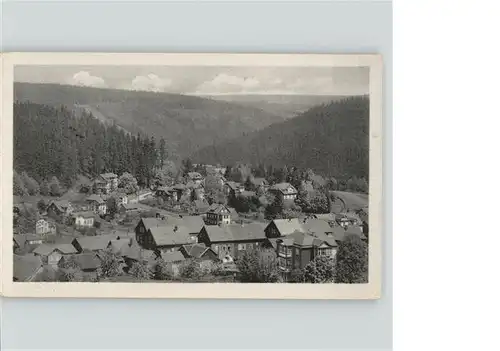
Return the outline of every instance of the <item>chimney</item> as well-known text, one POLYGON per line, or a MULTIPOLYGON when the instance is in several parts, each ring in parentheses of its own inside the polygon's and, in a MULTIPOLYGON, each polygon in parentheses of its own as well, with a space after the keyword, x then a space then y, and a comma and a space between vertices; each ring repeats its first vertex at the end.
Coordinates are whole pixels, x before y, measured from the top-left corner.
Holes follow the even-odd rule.
POLYGON ((179 226, 175 225, 173 230, 175 231, 173 232, 177 232, 178 228, 178 227, 179 226))

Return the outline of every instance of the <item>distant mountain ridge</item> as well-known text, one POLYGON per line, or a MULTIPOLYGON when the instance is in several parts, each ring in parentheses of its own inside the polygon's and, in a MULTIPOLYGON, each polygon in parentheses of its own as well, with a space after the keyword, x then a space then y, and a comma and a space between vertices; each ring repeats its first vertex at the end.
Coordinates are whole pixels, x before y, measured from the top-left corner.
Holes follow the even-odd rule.
POLYGON ((261 163, 281 167, 285 165, 312 169, 320 174, 342 178, 356 176, 368 179, 369 157, 369 99, 366 95, 347 98, 311 108, 299 116, 281 123, 274 124, 258 131, 253 132, 242 138, 238 138, 198 150, 191 156, 194 162, 233 164, 240 162, 250 163, 254 165, 261 163))
POLYGON ((283 121, 285 117, 267 112, 254 106, 248 106, 194 96, 175 94, 95 88, 54 84, 16 83, 14 85, 14 100, 27 101, 54 106, 64 105, 71 109, 78 114, 85 110, 91 112, 101 121, 116 125, 133 134, 140 133, 151 135, 158 139, 163 137, 167 142, 170 153, 181 157, 185 157, 200 148, 225 140, 244 136, 250 132, 261 129, 269 125, 283 121))
POLYGON ((349 96, 315 95, 285 94, 271 94, 269 95, 253 94, 238 95, 224 94, 222 95, 207 95, 202 97, 204 97, 220 101, 225 101, 251 107, 257 107, 269 113, 280 115, 288 119, 296 116, 315 106, 344 99, 349 96))

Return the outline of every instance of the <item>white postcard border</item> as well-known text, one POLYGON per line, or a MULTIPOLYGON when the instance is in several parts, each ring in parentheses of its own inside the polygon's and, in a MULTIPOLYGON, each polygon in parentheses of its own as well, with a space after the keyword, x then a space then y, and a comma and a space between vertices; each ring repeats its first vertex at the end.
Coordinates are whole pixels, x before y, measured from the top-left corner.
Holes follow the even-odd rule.
POLYGON ((1 55, 1 109, 0 128, 2 135, 0 186, 1 203, 0 214, 0 275, 1 279, 0 294, 13 297, 63 297, 86 298, 177 298, 218 299, 380 299, 382 287, 382 241, 383 225, 382 221, 383 163, 383 117, 383 64, 381 55, 372 54, 267 54, 197 53, 153 54, 141 53, 8 53, 1 55), (369 284, 285 284, 207 283, 99 283, 13 282, 12 220, 13 134, 13 74, 15 65, 160 65, 183 66, 239 66, 256 67, 260 66, 299 67, 353 67, 366 66, 370 67, 370 115, 369 188, 369 225, 370 231, 369 254, 369 284))

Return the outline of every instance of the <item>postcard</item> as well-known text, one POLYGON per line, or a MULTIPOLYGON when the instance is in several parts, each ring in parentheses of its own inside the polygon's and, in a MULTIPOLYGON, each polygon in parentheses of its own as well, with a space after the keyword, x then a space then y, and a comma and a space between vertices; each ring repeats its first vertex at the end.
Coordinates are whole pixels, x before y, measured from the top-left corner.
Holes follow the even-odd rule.
POLYGON ((380 55, 182 53, 170 54, 118 53, 7 53, 2 55, 2 161, 1 295, 17 297, 278 299, 378 299, 381 295, 383 225, 382 220, 382 59, 380 55))

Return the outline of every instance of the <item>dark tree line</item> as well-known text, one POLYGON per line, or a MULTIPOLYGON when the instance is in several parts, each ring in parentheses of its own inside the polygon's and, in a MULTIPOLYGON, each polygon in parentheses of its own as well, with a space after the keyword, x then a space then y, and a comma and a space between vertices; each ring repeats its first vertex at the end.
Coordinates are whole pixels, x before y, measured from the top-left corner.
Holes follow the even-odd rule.
POLYGON ((164 140, 156 141, 154 137, 139 135, 131 135, 116 127, 104 125, 90 113, 83 113, 81 117, 77 117, 66 107, 62 106, 57 108, 29 102, 15 102, 14 107, 14 168, 20 172, 26 172, 39 182, 50 179, 55 176, 65 185, 70 185, 78 174, 94 177, 102 172, 113 172, 119 174, 128 172, 136 177, 140 185, 149 185, 153 178, 156 170, 160 168, 167 153, 164 140))

